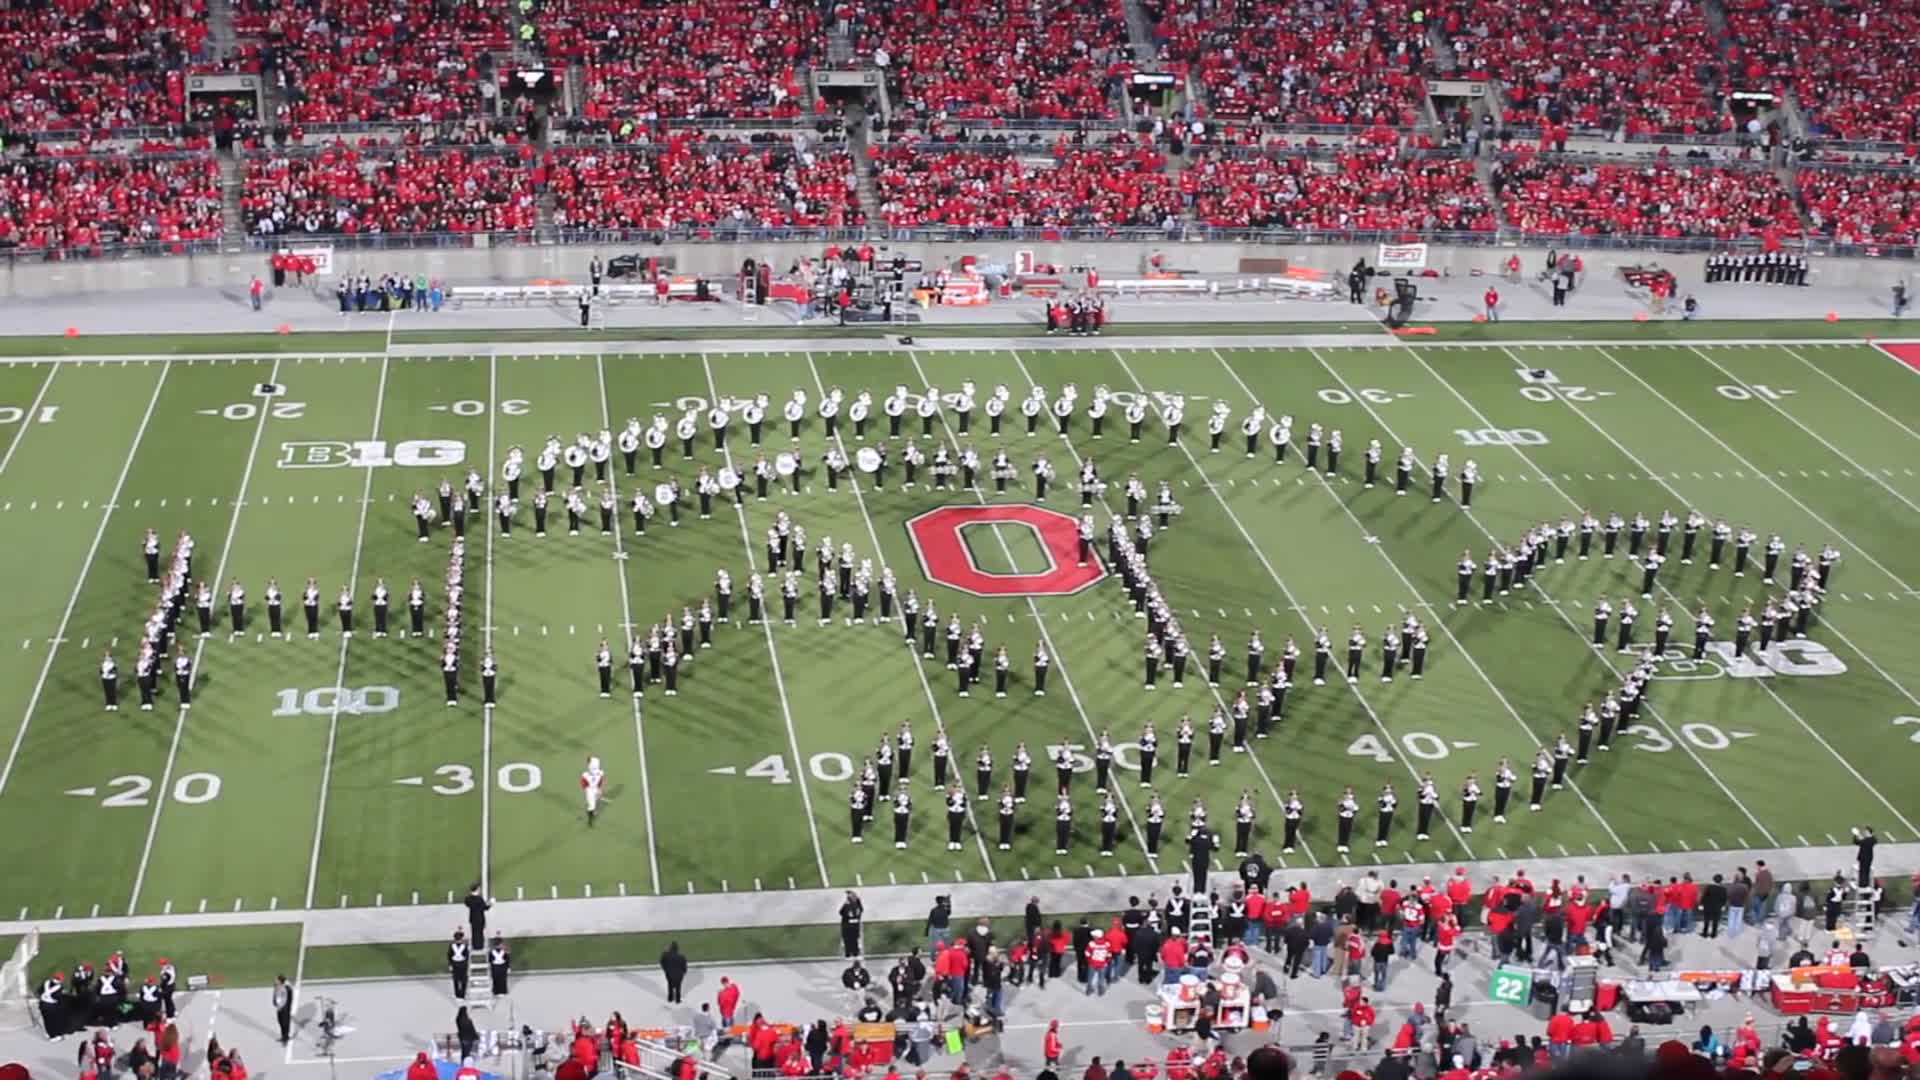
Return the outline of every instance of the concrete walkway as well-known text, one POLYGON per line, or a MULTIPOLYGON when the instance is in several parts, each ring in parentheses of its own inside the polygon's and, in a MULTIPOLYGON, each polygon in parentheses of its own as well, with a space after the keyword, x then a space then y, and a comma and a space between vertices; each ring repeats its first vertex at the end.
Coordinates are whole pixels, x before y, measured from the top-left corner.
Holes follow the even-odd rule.
MULTIPOLYGON (((348 330, 379 334, 430 331, 545 330, 557 333, 579 331, 578 309, 570 303, 527 307, 445 308, 438 313, 412 312, 340 314, 331 295, 290 288, 272 293, 261 312, 252 311, 242 289, 159 289, 13 300, 0 303, 0 323, 8 334, 127 335, 131 342, 156 333, 271 333, 284 325, 294 334, 348 330)), ((1552 307, 1550 295, 1538 282, 1513 283, 1486 277, 1421 278, 1416 323, 1465 322, 1480 314, 1485 287, 1495 283, 1502 293, 1501 318, 1506 321, 1629 320, 1647 312, 1645 295, 1617 280, 1594 274, 1563 308, 1552 307)), ((1798 287, 1734 284, 1685 287, 1701 300, 1701 337, 1738 336, 1738 330, 1714 324, 1725 320, 1835 317, 1845 320, 1887 317, 1886 292, 1820 285, 1798 287)), ((1253 298, 1125 297, 1109 301, 1114 330, 1123 334, 1127 326, 1157 323, 1372 323, 1380 311, 1344 302, 1253 298)), ((790 305, 755 307, 724 300, 710 304, 682 303, 661 308, 645 302, 608 308, 602 348, 613 349, 624 332, 707 330, 722 338, 731 330, 791 330, 797 339, 833 338, 841 329, 832 319, 798 322, 790 305)), ((945 327, 1026 325, 1040 333, 1045 318, 1041 301, 1021 298, 973 308, 937 307, 923 312, 920 324, 863 324, 862 329, 909 335, 919 326, 945 327)), ((668 343, 682 350, 703 347, 690 342, 668 343)), ((1677 302, 1670 313, 1660 321, 1679 321, 1677 302)), ((934 337, 928 343, 945 348, 945 339, 934 337)))
MULTIPOLYGON (((367 1077, 399 1065, 451 1032, 456 1005, 446 978, 308 982, 300 988, 293 1044, 280 1048, 266 988, 183 994, 182 1027, 198 1050, 212 1032, 226 1045, 240 1047, 254 1075, 314 1078, 325 1076, 367 1077), (327 1061, 314 1040, 322 997, 334 1002, 340 1022, 350 1028, 327 1061)), ((556 1031, 582 1015, 599 1024, 616 1009, 638 1027, 687 1025, 702 1001, 711 1001, 723 974, 742 985, 742 1018, 761 1012, 772 1020, 803 1023, 849 1015, 859 1002, 840 987, 845 960, 694 965, 685 985, 686 1005, 668 1006, 652 957, 608 955, 605 970, 532 975, 513 979, 509 997, 473 1014, 481 1032, 556 1031)), ((1129 973, 1104 996, 1088 997, 1069 979, 1040 987, 1008 988, 1005 1005, 1007 1027, 997 1046, 969 1048, 975 1065, 1004 1061, 1022 1078, 1037 1072, 1046 1022, 1060 1019, 1067 1048, 1061 1075, 1076 1077, 1096 1054, 1110 1066, 1115 1059, 1162 1058, 1179 1039, 1147 1033, 1143 1019, 1152 994, 1129 973)), ((1466 1020, 1488 1048, 1501 1039, 1542 1033, 1545 1014, 1487 1000, 1490 963, 1482 935, 1468 934, 1449 969, 1454 983, 1452 1018, 1466 1020)), ((1340 1035, 1338 987, 1332 978, 1303 977, 1281 982, 1283 1017, 1265 1034, 1246 1033, 1227 1040, 1230 1052, 1240 1054, 1271 1040, 1302 1055, 1321 1030, 1340 1035)), ((1416 961, 1393 960, 1384 991, 1372 994, 1380 1015, 1376 1044, 1387 1042, 1418 1001, 1430 1011, 1437 982, 1424 950, 1416 961)), ((1781 1021, 1759 998, 1713 996, 1673 1025, 1644 1031, 1653 1046, 1668 1038, 1691 1040, 1701 1024, 1711 1024, 1724 1035, 1753 1013, 1769 1042, 1781 1021)), ((1757 931, 1748 927, 1740 936, 1707 940, 1691 934, 1674 935, 1668 957, 1681 968, 1744 968, 1752 965, 1757 931)), ((50 1044, 28 1032, 0 1034, 0 1060, 19 1060, 40 1075, 63 1075, 71 1067, 76 1041, 50 1044)), ((1895 919, 1868 945, 1875 963, 1886 965, 1920 960, 1920 951, 1900 939, 1895 919)), ((1622 942, 1604 978, 1622 980, 1642 976, 1635 946, 1622 942)), ((528 1076, 523 1056, 507 1049, 478 1063, 505 1076, 528 1076)), ((881 985, 891 958, 874 957, 868 965, 881 985)), ((744 1077, 747 1062, 737 1049, 722 1060, 744 1077)), ((929 1068, 935 1076, 959 1061, 942 1055, 929 1068)), ((1256 951, 1256 963, 1277 972, 1277 959, 1256 951)), ((125 1026, 116 1033, 123 1050, 137 1033, 125 1026)), ((1536 876, 1555 872, 1554 862, 1527 866, 1536 876)), ((1629 1023, 1617 1012, 1612 1018, 1617 1035, 1625 1036, 1629 1023)), ((1370 1065, 1377 1050, 1357 1060, 1370 1065)), ((1776 950, 1777 962, 1794 946, 1776 950)))

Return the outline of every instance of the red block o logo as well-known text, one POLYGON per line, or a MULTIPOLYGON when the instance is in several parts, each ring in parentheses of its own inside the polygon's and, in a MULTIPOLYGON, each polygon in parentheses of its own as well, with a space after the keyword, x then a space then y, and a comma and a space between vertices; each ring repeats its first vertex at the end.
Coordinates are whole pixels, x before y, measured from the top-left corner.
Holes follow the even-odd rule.
POLYGON ((1090 551, 1087 565, 1079 565, 1079 526, 1076 518, 1061 512, 1026 504, 997 505, 943 507, 914 517, 906 523, 926 578, 939 584, 979 596, 1064 595, 1078 592, 1107 576, 1097 550, 1090 551), (1032 529, 1049 561, 1048 569, 1037 574, 1002 574, 986 572, 976 565, 962 535, 963 526, 1017 524, 1032 529))

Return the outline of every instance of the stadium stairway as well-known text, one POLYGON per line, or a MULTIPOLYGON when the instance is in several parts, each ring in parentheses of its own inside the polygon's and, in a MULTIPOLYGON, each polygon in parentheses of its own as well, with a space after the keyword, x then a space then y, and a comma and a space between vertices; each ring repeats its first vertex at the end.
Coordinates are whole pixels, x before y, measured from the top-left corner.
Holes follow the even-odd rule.
POLYGON ((829 67, 837 69, 857 66, 855 62, 854 48, 850 35, 837 23, 829 30, 827 58, 829 67))
POLYGON ((208 43, 214 56, 224 58, 232 55, 236 46, 236 34, 232 18, 231 4, 220 3, 208 6, 208 43))
POLYGON ((1427 25, 1427 36, 1429 54, 1432 59, 1435 71, 1442 77, 1451 77, 1457 69, 1457 55, 1441 30, 1437 20, 1430 20, 1427 25))
POLYGON ((1153 23, 1140 0, 1126 0, 1123 6, 1134 60, 1142 70, 1156 70, 1159 59, 1159 49, 1152 32, 1153 23))
MULTIPOLYGON (((218 155, 221 182, 222 204, 222 233, 226 249, 232 251, 242 250, 246 233, 241 210, 242 174, 242 163, 237 152, 229 152, 218 155)), ((225 6, 216 4, 215 9, 225 6)))
POLYGON ((869 164, 870 127, 864 104, 856 102, 848 105, 845 115, 845 124, 848 135, 848 152, 853 161, 858 180, 856 192, 860 206, 872 228, 879 228, 881 221, 881 202, 869 164))

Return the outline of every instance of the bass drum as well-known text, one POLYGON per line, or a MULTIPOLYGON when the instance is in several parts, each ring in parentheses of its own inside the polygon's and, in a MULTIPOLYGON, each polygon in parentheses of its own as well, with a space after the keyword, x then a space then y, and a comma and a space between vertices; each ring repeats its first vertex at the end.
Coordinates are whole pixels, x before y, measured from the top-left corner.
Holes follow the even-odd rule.
POLYGON ((1411 320, 1413 313, 1414 299, 1409 296, 1396 297, 1388 306, 1385 317, 1385 325, 1392 329, 1397 329, 1405 326, 1411 320))

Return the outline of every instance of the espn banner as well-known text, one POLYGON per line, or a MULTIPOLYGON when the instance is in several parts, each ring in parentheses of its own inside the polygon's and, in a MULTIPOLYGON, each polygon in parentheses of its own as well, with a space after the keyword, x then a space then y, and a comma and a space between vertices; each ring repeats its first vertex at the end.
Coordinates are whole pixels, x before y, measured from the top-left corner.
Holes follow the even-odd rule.
POLYGON ((315 266, 315 275, 328 276, 335 272, 333 261, 334 249, 332 245, 288 245, 281 249, 282 253, 294 256, 313 258, 315 266))
POLYGON ((1428 245, 1423 243, 1414 244, 1379 244, 1376 266, 1382 270, 1408 270, 1423 269, 1427 263, 1428 245))

